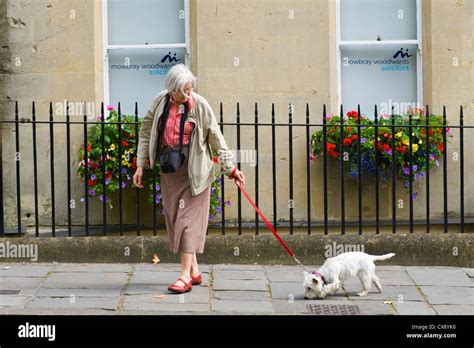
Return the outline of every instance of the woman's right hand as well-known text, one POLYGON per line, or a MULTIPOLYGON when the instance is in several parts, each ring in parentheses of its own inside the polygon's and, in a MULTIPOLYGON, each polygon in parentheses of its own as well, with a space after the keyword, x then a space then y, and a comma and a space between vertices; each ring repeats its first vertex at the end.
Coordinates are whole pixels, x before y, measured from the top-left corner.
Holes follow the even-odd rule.
POLYGON ((136 187, 142 188, 144 187, 142 184, 143 171, 143 167, 137 167, 136 171, 133 177, 133 182, 136 187))

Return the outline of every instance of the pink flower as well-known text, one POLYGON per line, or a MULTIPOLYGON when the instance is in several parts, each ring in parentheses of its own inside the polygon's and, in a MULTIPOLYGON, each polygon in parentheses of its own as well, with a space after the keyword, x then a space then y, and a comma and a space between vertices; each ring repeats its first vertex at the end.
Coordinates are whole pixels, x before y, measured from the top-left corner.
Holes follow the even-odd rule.
POLYGON ((310 152, 309 159, 311 160, 315 160, 315 156, 311 153, 310 152))
POLYGON ((107 108, 108 111, 110 111, 114 110, 114 107, 112 105, 108 105, 107 108))
POLYGON ((325 117, 325 118, 329 120, 332 119, 332 115, 329 113, 327 113, 325 117))

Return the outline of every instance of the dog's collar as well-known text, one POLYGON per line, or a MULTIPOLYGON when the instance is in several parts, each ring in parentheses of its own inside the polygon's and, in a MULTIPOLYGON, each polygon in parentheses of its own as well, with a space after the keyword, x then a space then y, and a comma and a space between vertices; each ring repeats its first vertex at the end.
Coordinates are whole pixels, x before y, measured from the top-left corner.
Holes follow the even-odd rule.
POLYGON ((314 271, 311 273, 319 277, 320 277, 320 278, 323 282, 324 285, 327 285, 328 284, 325 278, 321 273, 317 271, 314 271))

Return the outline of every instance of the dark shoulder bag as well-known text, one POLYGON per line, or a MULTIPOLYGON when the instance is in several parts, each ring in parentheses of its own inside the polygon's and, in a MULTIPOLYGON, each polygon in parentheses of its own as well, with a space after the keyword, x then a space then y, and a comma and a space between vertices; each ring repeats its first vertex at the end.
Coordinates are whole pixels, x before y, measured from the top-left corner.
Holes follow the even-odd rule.
POLYGON ((184 104, 184 112, 181 116, 180 122, 179 149, 167 148, 162 152, 161 145, 162 139, 167 120, 169 113, 170 96, 169 93, 166 97, 165 105, 163 113, 160 118, 161 123, 160 123, 158 128, 159 130, 158 143, 157 145, 158 149, 157 153, 159 157, 159 161, 162 172, 166 173, 175 172, 181 167, 185 160, 185 156, 182 150, 183 146, 183 138, 185 122, 188 112, 188 104, 186 101, 184 104))

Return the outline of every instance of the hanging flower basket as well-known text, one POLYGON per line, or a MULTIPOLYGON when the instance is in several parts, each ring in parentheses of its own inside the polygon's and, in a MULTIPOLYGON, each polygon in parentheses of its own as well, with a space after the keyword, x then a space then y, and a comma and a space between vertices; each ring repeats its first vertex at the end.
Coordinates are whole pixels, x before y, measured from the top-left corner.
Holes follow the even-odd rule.
MULTIPOLYGON (((118 122, 118 112, 110 105, 107 109, 110 113, 105 117, 104 126, 105 152, 105 188, 106 202, 110 209, 113 209, 111 194, 119 190, 119 185, 124 189, 129 186, 135 188, 133 181, 133 176, 136 170, 136 156, 138 139, 135 129, 135 116, 121 115, 121 139, 122 153, 119 157, 119 141, 118 124, 109 122, 118 122), (119 182, 119 160, 121 164, 121 182, 119 182)), ((89 197, 103 201, 104 193, 103 177, 102 134, 101 115, 97 117, 98 123, 89 128, 87 136, 88 168, 88 177, 85 178, 84 144, 82 144, 78 152, 79 163, 77 173, 81 178, 81 185, 85 185, 83 181, 88 180, 88 193, 89 197)), ((153 175, 144 175, 142 180, 148 195, 148 201, 151 205, 156 200, 158 214, 164 215, 161 190, 161 171, 159 163, 156 163, 155 196, 153 194, 153 175)), ((220 189, 222 182, 218 169, 217 155, 213 150, 216 180, 212 183, 209 218, 211 221, 217 214, 221 214, 223 204, 230 205, 230 201, 222 202, 221 198, 220 189)), ((142 121, 139 117, 138 129, 140 129, 142 121)))
MULTIPOLYGON (((410 145, 409 128, 401 125, 409 126, 409 115, 395 115, 395 132, 392 132, 392 117, 384 114, 378 120, 377 148, 379 164, 376 168, 375 152, 375 132, 374 121, 361 115, 360 120, 360 160, 361 180, 374 180, 378 168, 378 172, 380 183, 392 178, 392 164, 393 160, 397 179, 404 181, 404 185, 408 190, 410 182, 414 182, 425 176, 427 170, 440 166, 439 162, 444 153, 443 140, 443 120, 442 116, 429 115, 429 153, 427 161, 426 132, 426 127, 412 127, 411 152, 410 145), (395 148, 392 148, 392 137, 395 137, 395 148), (411 175, 409 166, 410 158, 412 166, 411 175)), ((326 114, 326 153, 329 157, 340 158, 341 151, 343 155, 343 167, 345 175, 354 180, 358 180, 359 176, 358 169, 359 156, 358 149, 358 111, 349 111, 343 119, 343 137, 341 146, 340 116, 326 114)), ((311 139, 312 153, 309 159, 314 160, 323 156, 323 129, 313 133, 311 139)), ((425 126, 427 119, 424 110, 418 109, 412 113, 412 126, 425 126)), ((447 137, 454 137, 450 132, 450 128, 446 128, 447 137)), ((417 192, 413 192, 413 199, 416 199, 417 192)))

